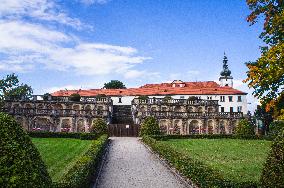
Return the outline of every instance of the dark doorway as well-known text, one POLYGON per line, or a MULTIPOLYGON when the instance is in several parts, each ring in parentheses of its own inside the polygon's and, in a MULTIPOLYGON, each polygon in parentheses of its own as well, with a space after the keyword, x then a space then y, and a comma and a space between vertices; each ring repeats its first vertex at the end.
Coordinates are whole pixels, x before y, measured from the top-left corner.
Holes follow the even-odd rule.
POLYGON ((109 136, 114 137, 138 137, 139 135, 140 126, 135 124, 109 124, 108 126, 108 130, 109 136))

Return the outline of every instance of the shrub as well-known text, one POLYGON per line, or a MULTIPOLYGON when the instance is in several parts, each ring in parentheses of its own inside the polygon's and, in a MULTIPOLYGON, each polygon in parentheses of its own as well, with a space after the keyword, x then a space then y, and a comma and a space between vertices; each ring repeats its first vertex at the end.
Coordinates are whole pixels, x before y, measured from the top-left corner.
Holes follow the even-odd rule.
POLYGON ((280 133, 283 128, 284 130, 284 121, 275 121, 271 123, 269 127, 268 137, 272 139, 276 138, 276 136, 280 133))
POLYGON ((4 113, 0 113, 0 187, 49 187, 51 184, 51 179, 48 173, 45 165, 41 158, 40 154, 25 131, 22 128, 12 117, 4 113))
POLYGON ((150 98, 147 96, 139 96, 138 99, 142 100, 146 100, 150 98))
POLYGON ((254 128, 247 119, 242 119, 238 124, 236 128, 236 130, 235 134, 241 136, 248 136, 255 135, 254 128))
POLYGON ((261 180, 260 180, 263 187, 283 187, 284 185, 284 129, 282 129, 282 130, 275 139, 272 144, 270 152, 268 156, 262 172, 261 180))
POLYGON ((78 93, 74 93, 70 95, 69 98, 71 101, 78 102, 80 101, 81 97, 78 93))
POLYGON ((28 132, 29 136, 37 138, 72 138, 84 140, 93 140, 97 138, 98 137, 97 134, 93 133, 88 133, 70 132, 57 132, 39 131, 31 131, 33 132, 28 132))
POLYGON ((189 96, 188 99, 189 100, 191 101, 198 100, 198 97, 194 96, 189 96))
POLYGON ((158 123, 154 117, 147 117, 143 122, 141 126, 141 129, 139 134, 140 136, 149 135, 160 135, 161 133, 158 123))
POLYGON ((102 135, 96 140, 94 140, 90 148, 84 155, 80 157, 73 167, 69 170, 63 178, 61 182, 56 186, 61 187, 70 187, 74 188, 85 187, 91 187, 93 176, 98 168, 99 163, 103 154, 104 149, 106 146, 108 140, 108 136, 106 135, 102 135))
POLYGON ((165 96, 163 99, 164 102, 167 102, 173 98, 170 96, 165 96))
POLYGON ((100 118, 96 118, 98 119, 95 119, 90 129, 90 132, 100 134, 106 134, 108 132, 108 128, 106 123, 104 119, 100 118))
POLYGON ((51 94, 47 93, 46 92, 43 96, 43 100, 46 101, 50 100, 48 99, 51 98, 51 94))

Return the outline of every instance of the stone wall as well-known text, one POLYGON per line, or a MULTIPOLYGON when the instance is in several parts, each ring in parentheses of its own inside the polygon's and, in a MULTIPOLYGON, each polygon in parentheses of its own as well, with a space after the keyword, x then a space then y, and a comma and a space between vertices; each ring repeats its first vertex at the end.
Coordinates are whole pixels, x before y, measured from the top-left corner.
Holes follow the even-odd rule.
POLYGON ((175 99, 165 100, 162 98, 152 98, 145 100, 141 100, 137 98, 133 100, 132 105, 133 114, 135 121, 135 123, 140 124, 147 116, 151 116, 155 117, 158 121, 161 129, 163 133, 170 134, 180 134, 184 135, 191 134, 231 134, 234 132, 235 128, 239 121, 243 116, 243 114, 239 112, 219 112, 219 105, 217 100, 205 100, 197 99, 193 100, 179 99, 175 99))
POLYGON ((112 103, 111 99, 107 98, 102 98, 98 99, 91 97, 85 97, 78 101, 71 101, 65 97, 52 97, 52 99, 47 100, 43 100, 43 98, 37 96, 30 99, 14 100, 6 100, 3 110, 4 111, 14 116, 17 121, 28 131, 41 131, 64 132, 88 132, 89 128, 93 121, 97 118, 102 118, 109 122, 110 120, 110 114, 112 110, 112 103))

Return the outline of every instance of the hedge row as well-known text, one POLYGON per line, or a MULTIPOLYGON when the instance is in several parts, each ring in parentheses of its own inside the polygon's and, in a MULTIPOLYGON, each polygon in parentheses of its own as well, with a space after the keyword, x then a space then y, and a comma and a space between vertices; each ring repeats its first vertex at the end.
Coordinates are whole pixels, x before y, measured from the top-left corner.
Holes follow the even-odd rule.
POLYGON ((89 187, 93 184, 94 177, 94 173, 95 175, 98 168, 99 162, 100 162, 105 148, 108 142, 108 136, 106 135, 101 135, 98 139, 93 141, 91 146, 89 150, 79 158, 75 164, 66 174, 60 182, 54 183, 54 187, 66 187, 70 188, 89 187))
POLYGON ((203 134, 197 135, 197 134, 195 135, 158 135, 150 136, 153 138, 157 140, 161 140, 176 139, 220 139, 224 138, 233 139, 246 139, 250 140, 259 139, 264 139, 268 140, 269 138, 262 136, 254 135, 246 136, 234 135, 216 134, 203 134))
POLYGON ((199 187, 256 187, 258 186, 256 182, 234 182, 230 180, 224 178, 222 174, 203 163, 190 157, 189 155, 179 151, 163 142, 159 142, 152 137, 148 136, 143 136, 143 142, 150 146, 152 149, 164 158, 180 172, 187 177, 194 183, 199 187))
POLYGON ((39 131, 36 131, 32 132, 28 132, 28 133, 30 137, 41 138, 72 138, 84 140, 93 140, 97 138, 98 138, 98 134, 94 133, 88 133, 70 132, 57 132, 39 131))

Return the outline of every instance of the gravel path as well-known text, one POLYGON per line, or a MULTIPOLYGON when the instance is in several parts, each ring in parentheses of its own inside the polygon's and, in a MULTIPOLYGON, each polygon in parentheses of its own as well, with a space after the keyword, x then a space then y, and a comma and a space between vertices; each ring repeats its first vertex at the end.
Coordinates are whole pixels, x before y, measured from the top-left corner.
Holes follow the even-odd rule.
POLYGON ((163 165, 161 163, 157 157, 152 154, 146 149, 144 145, 139 142, 138 138, 126 137, 112 137, 108 155, 106 161, 99 177, 97 187, 100 188, 143 188, 179 188, 186 187, 170 170, 163 165))

